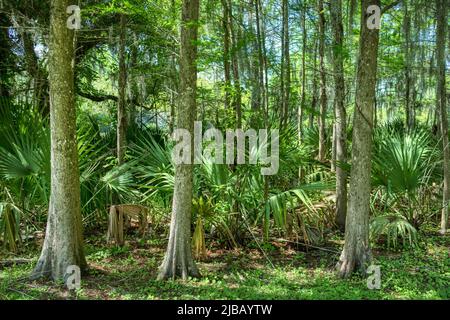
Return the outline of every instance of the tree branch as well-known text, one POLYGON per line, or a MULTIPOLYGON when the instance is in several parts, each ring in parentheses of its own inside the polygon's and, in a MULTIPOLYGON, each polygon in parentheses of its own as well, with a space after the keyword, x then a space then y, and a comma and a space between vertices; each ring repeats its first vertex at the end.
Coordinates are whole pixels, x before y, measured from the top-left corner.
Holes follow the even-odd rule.
POLYGON ((381 11, 381 15, 382 15, 388 11, 389 10, 396 6, 402 2, 402 0, 397 0, 390 4, 385 6, 381 11))

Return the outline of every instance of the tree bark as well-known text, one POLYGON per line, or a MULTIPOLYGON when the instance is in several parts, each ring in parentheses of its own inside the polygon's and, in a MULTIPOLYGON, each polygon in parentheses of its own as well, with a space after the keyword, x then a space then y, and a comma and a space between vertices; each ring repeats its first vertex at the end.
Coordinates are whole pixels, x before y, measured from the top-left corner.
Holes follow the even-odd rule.
POLYGON ((441 219, 441 233, 446 235, 449 212, 450 188, 450 154, 448 134, 448 117, 446 103, 446 59, 445 55, 447 26, 447 7, 446 0, 436 0, 437 18, 437 35, 436 40, 437 52, 436 56, 437 62, 437 81, 438 83, 436 95, 436 107, 440 114, 441 131, 443 146, 443 172, 444 176, 443 189, 443 205, 441 219))
MULTIPOLYGON (((8 29, 4 28, 0 30, 0 99, 2 99, 0 102, 0 107, 7 106, 11 96, 12 83, 11 79, 13 78, 11 70, 11 66, 14 65, 11 49, 11 41, 9 37, 9 33, 8 29), (5 102, 5 104, 2 103, 5 102)), ((9 19, 6 13, 0 12, 0 25, 5 26, 9 25, 10 23, 9 19)))
POLYGON ((353 35, 353 31, 354 17, 356 6, 356 0, 349 0, 349 4, 348 2, 349 7, 348 24, 348 34, 350 38, 350 40, 353 35))
POLYGON ((341 165, 347 161, 346 142, 346 113, 344 101, 345 101, 345 89, 344 68, 343 45, 344 47, 343 37, 342 4, 342 0, 335 0, 330 3, 331 9, 331 18, 334 37, 333 44, 333 56, 335 91, 335 132, 334 136, 335 140, 336 160, 336 223, 341 230, 345 230, 345 224, 347 208, 347 174, 341 165))
POLYGON ((298 128, 299 142, 302 138, 303 129, 302 125, 303 121, 303 116, 306 104, 306 51, 307 41, 306 18, 306 5, 303 5, 302 10, 302 67, 301 76, 302 82, 301 99, 301 103, 298 112, 298 128))
POLYGON ((281 110, 281 124, 280 129, 287 123, 289 114, 290 88, 290 58, 289 19, 289 8, 287 0, 282 0, 282 14, 283 18, 282 29, 282 45, 281 78, 281 99, 282 103, 281 110))
MULTIPOLYGON (((182 164, 176 166, 174 193, 173 197, 172 214, 168 247, 163 261, 158 279, 162 280, 164 279, 181 277, 183 279, 201 276, 192 258, 191 245, 191 217, 192 201, 193 179, 193 164, 182 164)), ((197 69, 196 63, 197 53, 198 26, 199 14, 199 0, 183 0, 181 33, 180 72, 181 81, 180 84, 180 97, 178 107, 177 127, 181 129, 187 129, 191 134, 191 151, 193 147, 194 124, 196 113, 197 69)))
POLYGON ((124 14, 120 14, 120 25, 119 48, 119 88, 118 95, 117 118, 117 155, 118 165, 123 164, 126 150, 126 128, 127 124, 126 107, 126 90, 127 80, 126 67, 125 56, 126 34, 126 18, 124 14))
POLYGON ((404 15, 403 28, 405 39, 404 53, 405 57, 405 67, 404 71, 405 75, 405 102, 406 124, 406 128, 412 129, 414 125, 414 115, 413 106, 411 103, 411 81, 412 83, 411 71, 411 18, 409 13, 408 2, 407 0, 403 0, 404 11, 404 15))
POLYGON ((229 12, 227 0, 222 0, 223 14, 223 18, 222 20, 224 36, 223 41, 223 50, 224 48, 223 56, 225 88, 225 107, 227 110, 230 106, 231 96, 231 77, 230 54, 230 35, 229 22, 230 18, 229 17, 230 13, 229 12))
POLYGON ((326 132, 325 128, 327 103, 326 88, 325 56, 325 16, 323 0, 319 0, 318 3, 319 25, 319 56, 320 78, 320 97, 319 132, 319 161, 324 162, 326 155, 326 132))
POLYGON ((230 96, 235 112, 236 127, 241 128, 242 124, 242 103, 239 64, 237 43, 238 39, 233 25, 233 6, 232 0, 222 0, 223 11, 224 15, 223 21, 224 35, 224 59, 225 81, 226 88, 231 91, 231 71, 233 76, 233 90, 232 94, 226 91, 225 104, 230 103, 230 96))
POLYGON ((83 249, 82 223, 81 216, 79 175, 76 130, 76 109, 74 101, 74 33, 66 27, 67 14, 66 9, 69 4, 69 0, 51 0, 51 14, 49 56, 50 103, 51 147, 51 194, 45 240, 41 254, 31 278, 50 277, 55 280, 66 279, 67 266, 76 265, 83 271, 87 266, 83 249))
POLYGON ((34 105, 38 108, 44 117, 48 117, 50 110, 50 103, 48 93, 48 78, 45 70, 40 67, 39 64, 38 58, 35 52, 35 46, 34 41, 31 35, 24 31, 21 36, 23 44, 24 50, 24 56, 26 63, 26 68, 29 75, 33 81, 33 101, 34 105))
POLYGON ((314 53, 313 62, 314 60, 313 66, 314 64, 313 72, 313 76, 312 83, 313 81, 312 90, 312 95, 311 110, 309 118, 309 126, 311 130, 314 126, 314 118, 317 107, 318 96, 317 89, 317 57, 318 45, 316 39, 314 42, 314 53))
POLYGON ((239 68, 238 49, 238 39, 235 30, 233 22, 233 5, 232 0, 227 0, 228 3, 229 15, 228 25, 231 39, 231 45, 232 49, 231 60, 233 79, 234 84, 233 101, 236 117, 236 124, 237 128, 242 128, 242 102, 241 85, 239 68))
POLYGON ((257 42, 258 60, 258 64, 259 68, 258 69, 259 87, 260 87, 259 91, 261 95, 261 101, 263 108, 263 116, 265 120, 267 106, 266 105, 266 97, 267 93, 265 89, 265 62, 263 50, 263 43, 261 26, 260 7, 260 0, 254 0, 255 13, 256 29, 257 42))
POLYGON ((369 239, 369 220, 371 185, 371 159, 372 145, 373 115, 377 77, 377 56, 379 41, 379 29, 370 30, 367 26, 367 19, 371 16, 365 12, 370 5, 376 5, 380 7, 380 0, 361 0, 361 31, 359 45, 359 50, 356 93, 356 104, 353 122, 353 129, 352 164, 350 183, 348 211, 346 220, 345 241, 344 247, 337 267, 342 277, 348 277, 357 269, 365 273, 367 267, 371 260, 371 253, 369 239))
POLYGON ((264 12, 262 2, 261 0, 257 0, 257 4, 259 9, 258 11, 261 19, 261 43, 263 55, 264 73, 264 92, 265 92, 264 96, 265 100, 264 102, 265 110, 265 114, 264 118, 265 126, 268 127, 269 107, 269 81, 268 77, 269 71, 269 66, 266 45, 266 26, 264 12))

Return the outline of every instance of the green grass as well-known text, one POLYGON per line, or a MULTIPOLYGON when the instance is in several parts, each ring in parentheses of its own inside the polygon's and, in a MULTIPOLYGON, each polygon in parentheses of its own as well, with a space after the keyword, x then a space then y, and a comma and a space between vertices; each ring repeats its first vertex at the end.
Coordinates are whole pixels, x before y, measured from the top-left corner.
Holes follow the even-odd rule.
POLYGON ((62 285, 44 281, 30 282, 27 277, 32 269, 34 263, 7 268, 0 271, 0 299, 264 299, 436 299, 450 299, 450 279, 449 238, 430 237, 427 244, 423 243, 413 250, 390 252, 374 249, 374 264, 381 265, 381 290, 368 290, 366 279, 357 275, 347 280, 337 278, 333 269, 338 255, 329 252, 317 251, 301 252, 282 244, 276 244, 269 254, 273 267, 258 250, 232 251, 216 250, 210 251, 207 261, 198 263, 203 278, 186 281, 174 281, 160 282, 156 280, 157 268, 162 259, 164 246, 153 241, 147 243, 139 242, 130 244, 124 248, 110 248, 100 245, 94 240, 89 239, 86 250, 90 268, 89 274, 82 277, 82 288, 76 292, 68 292, 62 285))

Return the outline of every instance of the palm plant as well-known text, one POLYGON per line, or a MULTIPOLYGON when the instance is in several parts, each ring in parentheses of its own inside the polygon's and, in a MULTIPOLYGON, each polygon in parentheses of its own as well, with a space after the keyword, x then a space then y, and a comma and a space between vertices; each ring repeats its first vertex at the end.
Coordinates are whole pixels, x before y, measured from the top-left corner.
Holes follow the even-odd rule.
POLYGON ((419 129, 409 132, 404 132, 395 125, 388 125, 378 129, 375 136, 375 142, 372 177, 374 186, 377 190, 372 207, 375 212, 380 211, 381 215, 373 218, 371 223, 372 233, 372 239, 376 239, 382 236, 388 236, 388 245, 398 246, 397 237, 403 238, 405 244, 414 242, 416 233, 421 224, 430 217, 430 212, 423 206, 427 205, 422 201, 427 198, 429 187, 436 177, 436 167, 438 163, 438 146, 427 131, 419 129))

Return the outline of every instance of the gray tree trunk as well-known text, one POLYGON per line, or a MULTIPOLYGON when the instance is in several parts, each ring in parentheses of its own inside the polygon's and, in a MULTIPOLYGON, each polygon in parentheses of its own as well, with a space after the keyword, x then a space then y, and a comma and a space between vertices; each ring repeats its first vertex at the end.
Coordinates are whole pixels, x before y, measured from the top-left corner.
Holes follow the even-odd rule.
POLYGON ((125 155, 126 147, 126 128, 127 124, 126 105, 126 81, 127 81, 125 56, 126 28, 126 18, 124 14, 121 14, 120 19, 119 53, 119 89, 118 96, 117 119, 117 157, 119 165, 123 164, 125 155))
POLYGON ((343 39, 342 4, 342 0, 335 0, 330 3, 331 7, 331 16, 334 39, 333 57, 335 89, 335 132, 334 137, 335 139, 336 165, 336 223, 341 230, 345 230, 345 223, 347 208, 347 176, 346 171, 342 168, 342 164, 347 161, 346 142, 346 113, 344 101, 345 99, 344 61, 343 54, 343 48, 344 44, 343 39))
POLYGON ((234 85, 233 100, 233 104, 235 111, 237 128, 242 128, 242 99, 241 86, 239 62, 238 51, 238 40, 237 34, 234 27, 233 20, 233 4, 232 0, 226 0, 228 11, 228 21, 227 23, 229 31, 231 48, 231 62, 234 85))
POLYGON ((371 161, 372 145, 373 115, 377 77, 377 56, 379 41, 379 29, 368 29, 367 22, 369 15, 365 13, 370 5, 376 5, 380 7, 380 0, 361 0, 361 30, 359 48, 356 94, 356 102, 353 123, 352 167, 351 172, 348 210, 346 219, 345 244, 337 267, 342 277, 348 277, 357 269, 365 273, 367 267, 371 260, 371 255, 369 239, 369 220, 371 185, 371 161))
POLYGON ((436 100, 437 105, 436 107, 440 114, 441 131, 443 144, 443 165, 444 177, 443 200, 443 206, 441 220, 441 228, 440 233, 446 234, 449 212, 450 188, 450 168, 449 164, 450 160, 450 154, 448 134, 448 119, 446 103, 446 63, 445 50, 446 46, 447 12, 447 0, 436 0, 437 18, 437 36, 436 40, 437 52, 437 80, 438 82, 436 100))
MULTIPOLYGON (((192 258, 191 243, 191 220, 193 177, 193 164, 176 165, 174 193, 173 197, 172 214, 168 247, 163 261, 158 279, 162 280, 164 279, 181 277, 182 279, 201 276, 192 258)), ((196 65, 197 51, 198 28, 199 10, 199 0, 183 0, 181 33, 180 72, 181 81, 180 84, 180 96, 178 107, 177 127, 181 129, 188 129, 192 137, 194 134, 194 123, 196 115, 197 67, 196 65)), ((190 145, 193 147, 193 138, 190 145)))
POLYGON ((81 216, 78 157, 76 133, 76 109, 74 101, 74 33, 66 27, 67 14, 66 9, 69 4, 69 0, 51 0, 51 9, 50 39, 49 48, 49 72, 51 109, 50 114, 51 136, 51 194, 45 239, 41 255, 33 272, 32 278, 49 277, 55 280, 65 279, 68 266, 75 265, 84 270, 87 266, 83 249, 82 223, 81 216))
POLYGON ((413 106, 411 102, 411 84, 412 80, 411 69, 411 57, 412 59, 411 50, 411 20, 410 13, 407 0, 403 0, 404 14, 403 28, 405 39, 404 53, 405 55, 405 67, 404 71, 405 75, 405 102, 406 124, 406 128, 412 129, 414 125, 414 115, 413 106))
POLYGON ((303 134, 303 129, 302 125, 303 121, 303 116, 306 104, 306 51, 307 41, 306 18, 306 5, 303 5, 302 8, 302 69, 301 73, 302 83, 301 98, 301 102, 300 106, 298 110, 298 128, 299 142, 302 138, 303 134))
POLYGON ((230 54, 230 40, 229 17, 230 13, 229 12, 227 0, 222 0, 223 14, 223 20, 222 18, 224 36, 223 41, 224 41, 223 48, 224 50, 223 55, 224 71, 225 83, 225 107, 227 110, 230 106, 231 96, 231 77, 230 54))
POLYGON ((289 22, 289 6, 287 0, 282 0, 282 14, 283 18, 282 29, 282 40, 281 75, 281 99, 282 103, 281 110, 281 124, 280 128, 287 124, 289 113, 290 89, 290 51, 289 22))
POLYGON ((261 96, 260 101, 262 104, 262 113, 265 120, 266 108, 267 110, 266 101, 265 79, 264 76, 265 71, 264 66, 264 58, 262 44, 263 46, 262 32, 261 28, 260 7, 259 0, 254 0, 255 14, 256 32, 257 40, 258 62, 258 67, 259 91, 261 96))
POLYGON ((325 58, 325 16, 323 0, 319 0, 318 3, 319 25, 319 56, 320 78, 320 98, 319 127, 319 155, 318 157, 321 162, 325 161, 326 153, 326 132, 325 128, 327 103, 326 88, 325 58))
POLYGON ((316 40, 315 39, 314 44, 313 70, 312 83, 313 81, 312 88, 312 95, 311 110, 309 118, 309 127, 311 130, 314 126, 314 118, 317 107, 318 96, 317 91, 317 57, 318 45, 316 40))

